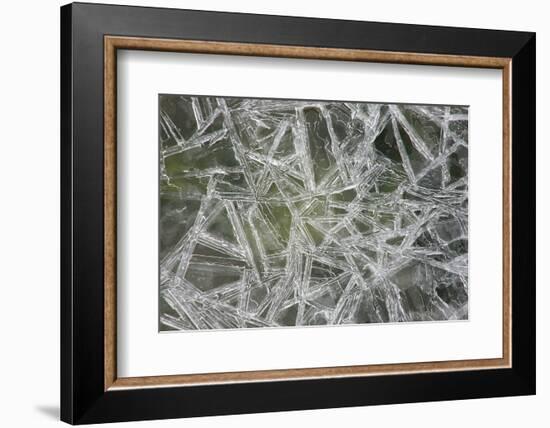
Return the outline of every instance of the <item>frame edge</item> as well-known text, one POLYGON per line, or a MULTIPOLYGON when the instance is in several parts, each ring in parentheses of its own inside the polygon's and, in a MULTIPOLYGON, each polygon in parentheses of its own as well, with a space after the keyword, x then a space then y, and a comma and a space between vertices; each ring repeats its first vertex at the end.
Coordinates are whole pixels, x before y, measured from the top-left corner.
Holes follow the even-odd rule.
POLYGON ((60 129, 61 133, 60 150, 60 183, 61 187, 60 210, 60 228, 61 232, 60 247, 60 271, 61 281, 60 322, 61 326, 60 349, 60 418, 62 422, 74 423, 74 392, 73 385, 74 381, 73 370, 73 317, 72 238, 73 234, 72 225, 72 137, 73 130, 72 119, 73 84, 72 73, 72 4, 60 7, 60 129))
POLYGON ((516 207, 512 212, 512 329, 512 368, 521 380, 521 389, 524 394, 531 395, 536 393, 536 197, 536 33, 530 33, 527 41, 512 59, 512 78, 511 87, 513 115, 511 119, 512 151, 511 157, 512 167, 512 206, 516 207))

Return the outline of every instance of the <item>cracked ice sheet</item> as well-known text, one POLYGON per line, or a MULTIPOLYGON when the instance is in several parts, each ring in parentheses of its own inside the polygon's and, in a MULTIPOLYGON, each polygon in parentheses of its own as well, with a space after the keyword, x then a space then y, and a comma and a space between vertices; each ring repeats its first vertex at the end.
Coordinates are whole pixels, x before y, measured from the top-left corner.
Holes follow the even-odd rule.
POLYGON ((351 102, 234 98, 200 96, 164 95, 159 96, 160 179, 160 331, 250 328, 452 320, 468 318, 468 107, 458 106, 401 105, 351 102))

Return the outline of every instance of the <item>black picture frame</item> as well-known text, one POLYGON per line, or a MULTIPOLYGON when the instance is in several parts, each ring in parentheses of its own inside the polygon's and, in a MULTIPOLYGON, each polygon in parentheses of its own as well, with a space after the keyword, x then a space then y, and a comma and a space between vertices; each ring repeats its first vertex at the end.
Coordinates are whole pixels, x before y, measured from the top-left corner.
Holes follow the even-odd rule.
POLYGON ((61 420, 73 424, 78 424, 308 409, 524 395, 535 393, 535 79, 535 33, 306 18, 75 3, 61 7, 61 420), (118 390, 104 390, 104 221, 104 154, 103 147, 104 127, 104 35, 358 49, 434 54, 503 57, 512 59, 512 306, 512 368, 354 377, 118 390))

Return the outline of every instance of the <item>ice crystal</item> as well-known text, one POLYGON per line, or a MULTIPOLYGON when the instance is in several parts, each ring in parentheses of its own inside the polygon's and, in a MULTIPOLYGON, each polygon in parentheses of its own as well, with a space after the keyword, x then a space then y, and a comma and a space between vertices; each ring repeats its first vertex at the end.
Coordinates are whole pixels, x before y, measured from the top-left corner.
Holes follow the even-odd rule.
POLYGON ((160 155, 160 330, 175 330, 324 325, 466 319, 468 315, 468 107, 386 104, 350 102, 235 98, 202 96, 161 95, 159 99, 160 155))

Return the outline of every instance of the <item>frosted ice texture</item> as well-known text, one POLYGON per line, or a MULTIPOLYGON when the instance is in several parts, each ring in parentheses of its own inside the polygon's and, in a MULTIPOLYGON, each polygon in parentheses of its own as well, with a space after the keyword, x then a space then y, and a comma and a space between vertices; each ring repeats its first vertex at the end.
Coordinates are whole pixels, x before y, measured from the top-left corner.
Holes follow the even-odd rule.
POLYGON ((234 98, 202 96, 159 95, 160 181, 160 330, 221 329, 449 320, 468 318, 468 107, 384 104, 351 102, 234 98))

